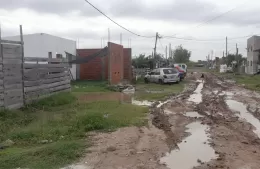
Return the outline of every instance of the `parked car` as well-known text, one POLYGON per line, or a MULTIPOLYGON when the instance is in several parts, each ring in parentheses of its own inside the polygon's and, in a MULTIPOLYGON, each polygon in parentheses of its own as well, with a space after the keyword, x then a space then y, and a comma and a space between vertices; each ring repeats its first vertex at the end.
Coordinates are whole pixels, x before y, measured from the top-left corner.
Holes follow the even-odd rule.
POLYGON ((153 70, 145 76, 144 81, 145 79, 145 83, 150 83, 148 82, 164 84, 165 83, 179 83, 181 80, 180 74, 179 74, 178 70, 177 70, 173 68, 158 68, 153 70))
POLYGON ((180 74, 181 79, 184 79, 186 75, 186 71, 182 68, 178 66, 174 67, 177 69, 180 74))

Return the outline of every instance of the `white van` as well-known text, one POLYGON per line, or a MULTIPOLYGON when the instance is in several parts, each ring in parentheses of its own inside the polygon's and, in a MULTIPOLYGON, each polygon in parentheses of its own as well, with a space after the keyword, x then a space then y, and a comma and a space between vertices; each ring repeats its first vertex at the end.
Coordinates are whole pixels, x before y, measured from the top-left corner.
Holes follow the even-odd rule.
POLYGON ((177 63, 173 65, 175 66, 174 67, 178 66, 182 68, 182 69, 186 71, 184 72, 187 72, 187 65, 182 63, 177 63))

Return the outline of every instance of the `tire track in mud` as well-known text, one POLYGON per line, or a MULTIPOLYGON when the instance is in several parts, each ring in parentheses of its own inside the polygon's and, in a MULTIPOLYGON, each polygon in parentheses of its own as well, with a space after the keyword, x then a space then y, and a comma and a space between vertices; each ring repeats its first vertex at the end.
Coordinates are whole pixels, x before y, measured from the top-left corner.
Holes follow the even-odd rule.
MULTIPOLYGON (((181 142, 183 135, 174 133, 172 129, 173 124, 170 123, 169 117, 168 115, 164 113, 164 109, 163 106, 159 108, 156 107, 158 103, 154 105, 151 111, 151 113, 153 116, 152 120, 152 124, 159 129, 163 130, 165 133, 167 137, 166 142, 170 150, 170 151, 174 149, 178 148, 178 143, 181 142)), ((184 100, 188 98, 191 94, 197 87, 199 83, 198 82, 196 83, 190 83, 189 86, 187 86, 184 92, 179 95, 175 97, 170 98, 169 100, 171 100, 171 104, 179 104, 177 105, 181 107, 184 105, 180 103, 179 100, 184 100)), ((184 133, 185 136, 187 136, 187 133, 184 133)), ((183 129, 184 131, 184 127, 183 125, 183 129)))
POLYGON ((256 152, 260 152, 260 140, 253 131, 253 126, 250 124, 238 118, 233 111, 231 111, 225 101, 227 95, 219 95, 219 93, 229 90, 233 85, 227 84, 219 79, 218 77, 207 74, 206 79, 205 85, 203 91, 203 102, 196 106, 196 111, 200 114, 204 116, 202 123, 210 126, 211 141, 211 145, 219 156, 218 158, 207 163, 195 168, 198 169, 223 168, 238 169, 243 169, 246 167, 250 169, 259 169, 260 163, 260 155, 256 152), (218 92, 214 93, 213 90, 218 90, 218 92), (220 81, 220 83, 216 83, 216 81, 220 81))

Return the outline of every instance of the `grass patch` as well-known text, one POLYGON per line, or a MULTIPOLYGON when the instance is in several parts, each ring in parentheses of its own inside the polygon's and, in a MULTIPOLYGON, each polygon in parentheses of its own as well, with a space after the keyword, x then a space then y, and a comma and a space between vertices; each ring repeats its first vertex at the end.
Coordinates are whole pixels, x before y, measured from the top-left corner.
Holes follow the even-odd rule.
POLYGON ((47 97, 38 101, 39 102, 32 103, 32 104, 27 106, 26 108, 34 108, 41 109, 54 107, 59 106, 70 104, 76 101, 76 97, 70 92, 61 92, 63 93, 56 94, 49 97, 47 97))
POLYGON ((15 148, 11 148, 4 151, 0 151, 0 168, 6 169, 13 168, 22 167, 26 167, 32 169, 54 169, 62 167, 65 165, 77 160, 84 152, 85 144, 81 139, 77 141, 61 141, 45 145, 33 147, 15 148))
POLYGON ((260 75, 251 76, 249 75, 237 75, 233 76, 233 77, 238 84, 244 84, 246 88, 251 89, 249 90, 253 90, 260 91, 260 75))
POLYGON ((260 91, 260 75, 235 75, 231 73, 220 73, 216 72, 218 73, 213 73, 216 75, 222 77, 226 79, 230 79, 235 80, 237 84, 244 85, 245 85, 245 88, 252 90, 260 91))
POLYGON ((145 84, 141 82, 136 85, 137 90, 136 95, 136 99, 141 100, 145 100, 154 101, 162 99, 170 95, 179 93, 183 91, 184 89, 184 82, 185 84, 184 80, 182 83, 169 85, 167 84, 163 85, 151 83, 147 84, 145 84))
POLYGON ((107 92, 111 91, 107 88, 107 82, 103 81, 76 81, 72 82, 72 92, 107 92))
POLYGON ((110 131, 120 127, 131 126, 141 126, 146 124, 147 120, 145 119, 148 108, 136 106, 129 104, 122 104, 117 101, 105 101, 85 103, 83 102, 78 102, 76 98, 70 93, 60 93, 33 104, 21 110, 17 110, 9 111, 5 110, 0 112, 0 143, 10 138, 15 144, 11 147, 0 151, 0 168, 10 169, 20 167, 25 168, 42 169, 49 168, 51 169, 58 168, 71 163, 79 158, 84 153, 85 147, 91 144, 85 140, 86 132, 95 130, 104 131, 110 131), (47 144, 42 144, 42 140, 47 140, 47 144))

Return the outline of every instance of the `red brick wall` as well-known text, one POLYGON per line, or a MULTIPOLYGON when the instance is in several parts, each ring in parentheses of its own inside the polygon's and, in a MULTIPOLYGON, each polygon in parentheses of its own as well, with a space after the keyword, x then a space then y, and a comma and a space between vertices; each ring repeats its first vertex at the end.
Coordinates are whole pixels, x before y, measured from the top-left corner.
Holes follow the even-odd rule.
POLYGON ((132 52, 131 48, 126 48, 122 49, 124 50, 124 79, 131 81, 132 79, 132 67, 131 69, 132 63, 131 64, 132 60, 132 52))
MULTIPOLYGON (((116 84, 120 83, 123 79, 131 80, 131 50, 132 49, 128 48, 123 49, 123 46, 112 43, 109 43, 109 48, 108 50, 110 54, 111 68, 111 76, 110 80, 111 84, 116 84)), ((102 80, 102 59, 98 57, 87 63, 83 64, 80 65, 80 80, 102 80)), ((77 52, 80 57, 86 57, 97 52, 101 50, 102 49, 78 49, 77 52)), ((105 80, 109 80, 109 64, 108 55, 103 58, 104 60, 104 72, 105 80)))
MULTIPOLYGON (((102 80, 102 65, 101 58, 99 57, 96 58, 87 63, 81 64, 80 67, 80 80, 102 80)), ((80 57, 86 57, 97 52, 101 50, 102 49, 78 49, 77 52, 80 57)), ((107 80, 107 73, 108 75, 107 68, 107 57, 104 57, 105 63, 105 76, 107 80)))
POLYGON ((109 79, 110 84, 116 84, 120 83, 123 79, 124 75, 124 68, 123 70, 124 64, 123 66, 124 61, 123 56, 124 58, 123 51, 123 46, 119 45, 110 42, 108 43, 109 51, 109 60, 110 64, 109 66, 110 74, 109 79))

